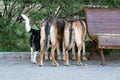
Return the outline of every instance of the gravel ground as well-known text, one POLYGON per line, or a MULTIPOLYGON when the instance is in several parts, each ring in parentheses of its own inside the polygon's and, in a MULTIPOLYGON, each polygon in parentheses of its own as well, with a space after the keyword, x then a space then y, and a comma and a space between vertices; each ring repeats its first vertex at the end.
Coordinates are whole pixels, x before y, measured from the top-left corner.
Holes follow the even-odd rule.
POLYGON ((114 57, 113 55, 111 56, 106 58, 107 66, 101 66, 100 64, 100 60, 99 58, 95 58, 95 60, 83 61, 82 61, 84 65, 82 66, 78 66, 76 65, 76 61, 70 60, 70 65, 68 66, 64 66, 63 61, 58 61, 58 62, 60 66, 58 67, 53 67, 51 61, 44 61, 44 63, 42 67, 37 66, 37 65, 30 62, 30 59, 26 58, 9 58, 4 56, 4 58, 0 58, 0 80, 120 80, 120 57, 114 57))

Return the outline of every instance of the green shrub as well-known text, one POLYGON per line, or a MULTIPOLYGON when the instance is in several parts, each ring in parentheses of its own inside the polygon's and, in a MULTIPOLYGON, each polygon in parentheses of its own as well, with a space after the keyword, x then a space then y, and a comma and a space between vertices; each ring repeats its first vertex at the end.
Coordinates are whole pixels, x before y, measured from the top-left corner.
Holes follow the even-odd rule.
POLYGON ((0 50, 1 52, 4 51, 21 51, 19 50, 23 51, 27 51, 28 50, 27 46, 28 48, 28 41, 30 41, 26 38, 29 38, 26 36, 28 36, 25 31, 24 27, 19 25, 20 24, 16 24, 13 26, 9 25, 2 29, 1 33, 0 34, 0 44, 1 42, 0 46, 0 50))

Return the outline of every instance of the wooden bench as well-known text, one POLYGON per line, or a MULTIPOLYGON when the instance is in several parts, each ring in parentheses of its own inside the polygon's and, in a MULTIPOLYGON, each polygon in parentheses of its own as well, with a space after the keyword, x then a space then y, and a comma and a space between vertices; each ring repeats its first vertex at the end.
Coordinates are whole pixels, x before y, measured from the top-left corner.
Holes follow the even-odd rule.
POLYGON ((93 59, 93 58, 94 53, 97 49, 99 53, 100 53, 101 59, 101 65, 105 65, 105 60, 104 56, 103 49, 120 49, 120 9, 103 8, 94 8, 84 7, 83 9, 86 15, 86 19, 88 34, 89 36, 92 41, 92 50, 91 50, 89 59, 93 59))

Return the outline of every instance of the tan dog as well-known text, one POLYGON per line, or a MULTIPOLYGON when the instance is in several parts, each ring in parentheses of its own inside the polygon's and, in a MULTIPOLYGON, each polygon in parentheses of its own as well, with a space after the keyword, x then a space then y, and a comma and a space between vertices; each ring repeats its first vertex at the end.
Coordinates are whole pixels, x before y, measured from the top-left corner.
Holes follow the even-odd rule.
MULTIPOLYGON (((58 66, 59 65, 56 61, 54 57, 54 52, 57 46, 59 46, 59 41, 58 40, 62 39, 63 41, 64 35, 64 29, 66 20, 64 19, 58 18, 53 16, 49 16, 51 17, 46 18, 43 23, 43 26, 41 28, 41 37, 40 44, 41 48, 40 51, 41 49, 40 54, 38 61, 38 65, 41 66, 43 65, 43 56, 44 52, 48 49, 49 41, 51 41, 51 47, 52 45, 51 52, 50 56, 52 60, 53 66, 58 66)), ((64 56, 64 45, 63 48, 63 59, 65 59, 64 56)), ((74 47, 73 46, 72 53, 75 53, 74 47)))
POLYGON ((69 65, 69 58, 68 51, 72 48, 75 43, 76 43, 78 49, 77 58, 77 63, 78 65, 82 65, 81 58, 81 54, 80 54, 82 46, 83 46, 83 55, 82 59, 85 60, 87 60, 85 56, 85 45, 86 31, 86 26, 84 22, 85 21, 77 20, 69 20, 67 21, 66 22, 64 32, 64 41, 65 55, 65 65, 69 65))
POLYGON ((48 49, 48 45, 49 41, 51 41, 51 45, 52 49, 51 47, 51 52, 50 56, 52 60, 53 66, 58 66, 59 65, 55 59, 54 55, 54 51, 55 51, 58 44, 58 38, 63 38, 64 28, 65 24, 65 20, 63 19, 58 18, 53 16, 49 16, 51 17, 46 18, 43 23, 43 26, 41 28, 41 38, 40 42, 41 50, 40 48, 41 52, 40 50, 40 56, 38 60, 38 65, 41 66, 43 65, 43 56, 44 52, 48 49))

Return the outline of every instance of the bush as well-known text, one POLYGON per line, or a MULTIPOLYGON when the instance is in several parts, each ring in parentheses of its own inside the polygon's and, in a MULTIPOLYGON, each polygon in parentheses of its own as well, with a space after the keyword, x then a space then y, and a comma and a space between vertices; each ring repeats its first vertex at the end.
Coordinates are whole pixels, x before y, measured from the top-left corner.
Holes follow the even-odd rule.
POLYGON ((20 24, 16 24, 13 26, 9 25, 5 27, 5 28, 1 30, 0 37, 0 44, 1 42, 0 47, 1 47, 0 51, 28 51, 28 41, 27 37, 28 39, 27 35, 28 36, 25 31, 24 27, 19 25, 20 24))

